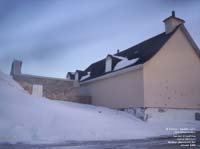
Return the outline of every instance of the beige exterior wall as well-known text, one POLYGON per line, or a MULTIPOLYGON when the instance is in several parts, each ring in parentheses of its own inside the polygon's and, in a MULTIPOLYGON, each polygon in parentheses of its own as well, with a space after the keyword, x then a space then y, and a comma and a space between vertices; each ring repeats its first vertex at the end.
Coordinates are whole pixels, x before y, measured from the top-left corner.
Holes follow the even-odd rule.
POLYGON ((143 89, 143 72, 142 68, 138 68, 140 69, 128 71, 123 72, 123 73, 116 72, 112 73, 110 77, 106 77, 102 79, 97 80, 86 83, 81 84, 81 94, 84 95, 90 95, 92 99, 92 104, 96 105, 109 107, 114 108, 135 107, 143 107, 144 103, 144 99, 143 94, 144 96, 143 89), (118 75, 113 75, 116 74, 118 75))
POLYGON ((152 59, 145 63, 143 68, 144 74, 144 102, 146 107, 160 107, 183 108, 200 108, 200 59, 182 31, 181 29, 178 29, 165 45, 161 49, 152 59))

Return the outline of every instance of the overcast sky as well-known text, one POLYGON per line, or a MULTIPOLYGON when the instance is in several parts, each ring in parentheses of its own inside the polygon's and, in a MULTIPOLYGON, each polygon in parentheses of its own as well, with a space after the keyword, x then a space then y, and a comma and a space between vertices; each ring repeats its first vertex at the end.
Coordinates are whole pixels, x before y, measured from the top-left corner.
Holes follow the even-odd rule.
POLYGON ((11 62, 15 59, 23 60, 23 66, 22 71, 24 73, 56 77, 65 77, 68 71, 74 71, 77 69, 84 69, 90 64, 107 56, 107 54, 114 54, 118 49, 123 50, 140 42, 158 34, 164 31, 164 25, 162 21, 170 15, 172 10, 176 10, 176 16, 185 20, 185 25, 199 47, 200 47, 200 0, 0 0, 0 69, 9 74, 11 62))

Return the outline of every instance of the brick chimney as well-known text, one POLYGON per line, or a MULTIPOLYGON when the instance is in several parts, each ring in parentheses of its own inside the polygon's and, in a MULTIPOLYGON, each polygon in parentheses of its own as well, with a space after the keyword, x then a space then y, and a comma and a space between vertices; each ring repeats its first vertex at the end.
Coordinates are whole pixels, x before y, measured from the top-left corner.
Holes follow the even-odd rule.
POLYGON ((14 60, 12 63, 12 65, 10 75, 12 75, 12 76, 21 74, 22 61, 18 60, 14 60))
POLYGON ((163 21, 165 24, 165 32, 166 34, 170 33, 179 25, 185 23, 185 21, 181 19, 176 17, 175 15, 175 11, 172 11, 172 15, 167 18, 164 20, 163 21))

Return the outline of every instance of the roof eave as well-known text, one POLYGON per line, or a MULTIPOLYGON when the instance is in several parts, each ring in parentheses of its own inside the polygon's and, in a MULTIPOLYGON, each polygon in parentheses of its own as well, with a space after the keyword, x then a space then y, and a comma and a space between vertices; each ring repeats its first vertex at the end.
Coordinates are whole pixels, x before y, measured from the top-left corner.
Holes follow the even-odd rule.
POLYGON ((128 72, 133 71, 140 69, 144 68, 143 67, 143 64, 137 64, 139 65, 129 66, 131 67, 126 67, 126 68, 111 72, 112 73, 108 73, 95 78, 90 79, 86 80, 88 79, 81 81, 80 80, 80 84, 84 84, 92 82, 99 80, 108 78, 118 75, 128 72))

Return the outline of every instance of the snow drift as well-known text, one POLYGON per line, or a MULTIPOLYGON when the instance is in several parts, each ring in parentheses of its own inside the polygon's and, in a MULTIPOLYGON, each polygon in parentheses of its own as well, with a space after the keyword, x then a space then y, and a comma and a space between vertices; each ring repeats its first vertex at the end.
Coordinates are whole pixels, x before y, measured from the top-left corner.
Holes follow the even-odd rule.
MULTIPOLYGON (((28 95, 10 76, 6 75, 0 71, 0 143, 4 142, 15 143, 19 142, 28 143, 52 143, 73 140, 94 140, 133 139, 164 135, 169 133, 165 131, 166 124, 169 128, 169 124, 164 123, 152 122, 150 123, 142 121, 127 113, 122 112, 101 107, 97 107, 93 106, 67 102, 55 101, 28 95)), ((176 122, 175 124, 170 124, 170 126, 196 126, 198 123, 180 123, 176 122)))

